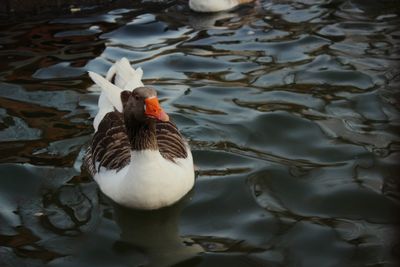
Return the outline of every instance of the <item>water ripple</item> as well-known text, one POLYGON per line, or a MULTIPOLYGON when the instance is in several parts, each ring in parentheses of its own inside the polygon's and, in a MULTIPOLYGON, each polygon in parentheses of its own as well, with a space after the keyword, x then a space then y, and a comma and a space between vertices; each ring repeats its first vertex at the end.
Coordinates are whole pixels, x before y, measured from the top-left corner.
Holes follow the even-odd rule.
POLYGON ((399 152, 399 109, 399 10, 397 1, 321 0, 264 0, 229 11, 216 14, 197 14, 188 8, 187 1, 177 0, 161 4, 157 1, 124 2, 118 7, 96 8, 56 18, 0 23, 0 80, 0 198, 3 208, 0 212, 0 265, 11 266, 170 266, 178 263, 183 266, 365 266, 395 265, 397 212, 400 201, 397 179, 399 152), (85 171, 80 170, 84 153, 93 131, 91 121, 96 113, 99 90, 85 74, 89 70, 104 74, 113 63, 121 57, 127 57, 134 66, 144 68, 144 83, 157 88, 163 106, 191 143, 198 176, 194 190, 183 200, 167 210, 148 214, 116 208, 103 196, 85 171))

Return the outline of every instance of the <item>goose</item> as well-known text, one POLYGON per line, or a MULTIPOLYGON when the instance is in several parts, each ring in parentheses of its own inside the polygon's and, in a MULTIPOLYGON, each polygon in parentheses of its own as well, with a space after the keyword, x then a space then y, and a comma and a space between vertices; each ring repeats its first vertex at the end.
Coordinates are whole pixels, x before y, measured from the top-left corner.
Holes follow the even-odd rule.
POLYGON ((99 109, 93 123, 95 133, 85 155, 84 164, 102 192, 116 203, 129 208, 144 210, 154 210, 172 205, 188 193, 194 184, 194 168, 192 155, 188 144, 168 115, 160 106, 157 96, 157 92, 153 87, 144 86, 141 80, 143 73, 141 68, 133 69, 126 58, 122 58, 109 69, 105 78, 97 73, 89 71, 89 76, 101 89, 98 105, 99 109))
POLYGON ((189 0, 189 6, 193 11, 205 13, 208 12, 218 12, 226 10, 229 10, 241 4, 249 3, 255 1, 253 0, 189 0))

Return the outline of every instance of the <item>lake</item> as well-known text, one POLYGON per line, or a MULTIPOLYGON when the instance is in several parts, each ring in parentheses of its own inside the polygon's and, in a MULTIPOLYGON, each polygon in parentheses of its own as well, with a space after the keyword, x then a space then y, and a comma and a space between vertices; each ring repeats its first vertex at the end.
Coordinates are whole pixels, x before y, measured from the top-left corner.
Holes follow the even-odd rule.
POLYGON ((0 266, 102 267, 143 266, 255 267, 266 266, 397 266, 400 249, 398 236, 400 196, 398 170, 400 143, 399 133, 400 43, 400 10, 397 1, 325 0, 264 0, 226 12, 211 14, 197 14, 189 10, 186 1, 168 1, 166 5, 132 2, 82 8, 63 15, 49 14, 24 18, 13 16, 2 18, 0 25, 0 266), (198 170, 195 188, 176 205, 156 211, 137 211, 119 207, 104 196, 85 170, 81 169, 82 159, 93 133, 92 121, 97 111, 97 102, 100 92, 87 75, 90 70, 104 75, 110 66, 122 57, 126 57, 134 67, 141 67, 144 72, 144 83, 157 89, 162 105, 189 141, 198 170))

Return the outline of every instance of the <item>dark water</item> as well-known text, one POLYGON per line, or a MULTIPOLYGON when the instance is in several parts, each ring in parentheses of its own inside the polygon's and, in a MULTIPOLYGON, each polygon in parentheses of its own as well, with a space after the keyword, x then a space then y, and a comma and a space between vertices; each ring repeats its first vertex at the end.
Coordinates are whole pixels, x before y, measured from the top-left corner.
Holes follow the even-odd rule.
POLYGON ((399 202, 397 171, 400 147, 398 98, 400 81, 398 62, 400 58, 399 10, 397 1, 290 1, 266 0, 256 5, 214 15, 200 15, 189 12, 184 0, 163 8, 138 4, 32 21, 2 21, 0 36, 0 266, 244 266, 394 266, 400 251, 396 238, 399 202), (145 83, 157 88, 166 109, 191 143, 196 164, 200 169, 195 188, 190 195, 173 207, 155 212, 137 212, 113 206, 99 191, 97 186, 80 168, 83 154, 93 131, 91 122, 96 112, 99 89, 93 86, 85 71, 90 70, 104 74, 114 61, 125 56, 135 67, 143 67, 145 83))

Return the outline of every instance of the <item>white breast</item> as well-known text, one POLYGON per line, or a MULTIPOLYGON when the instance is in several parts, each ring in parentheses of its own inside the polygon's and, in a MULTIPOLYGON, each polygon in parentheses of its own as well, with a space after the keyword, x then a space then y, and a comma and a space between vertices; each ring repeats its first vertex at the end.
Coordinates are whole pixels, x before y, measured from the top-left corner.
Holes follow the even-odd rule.
POLYGON ((154 150, 134 151, 131 152, 131 164, 125 167, 118 172, 101 168, 94 178, 104 193, 116 202, 122 205, 133 208, 152 210, 171 205, 180 199, 193 187, 194 181, 194 172, 192 156, 188 148, 188 157, 185 159, 176 159, 175 163, 163 158, 159 152, 154 150))

